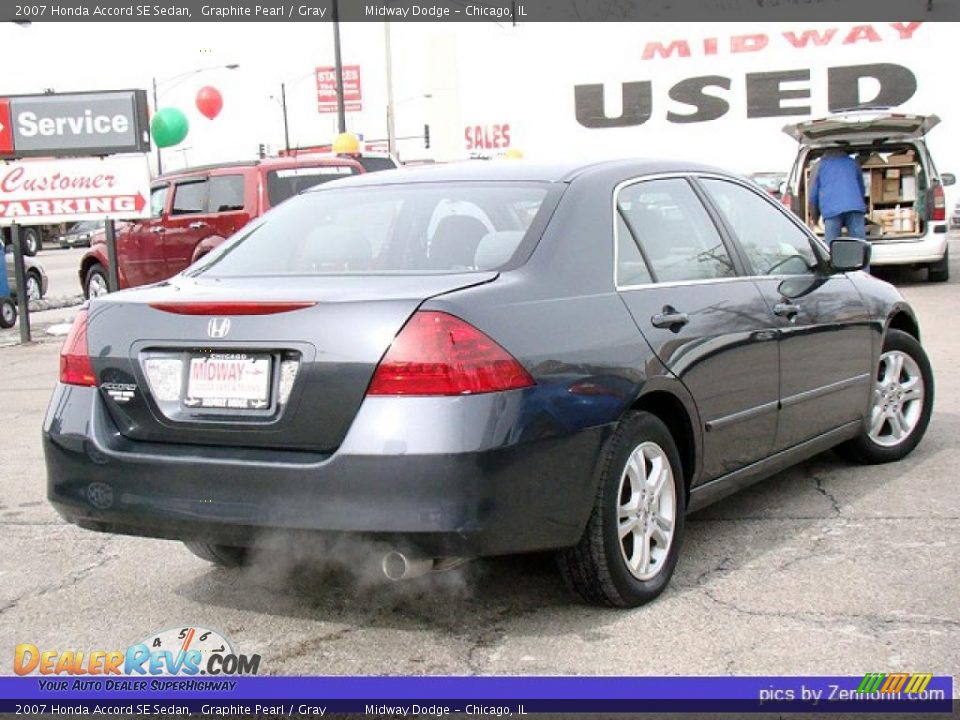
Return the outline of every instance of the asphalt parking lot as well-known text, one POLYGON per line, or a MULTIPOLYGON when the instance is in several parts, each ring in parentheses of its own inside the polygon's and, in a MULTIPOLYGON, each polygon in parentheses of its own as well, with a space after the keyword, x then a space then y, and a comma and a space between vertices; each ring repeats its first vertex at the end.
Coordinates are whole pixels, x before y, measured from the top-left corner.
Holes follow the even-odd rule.
POLYGON ((960 424, 960 335, 956 331, 960 268, 955 262, 950 284, 929 284, 906 274, 893 276, 917 310, 936 375, 936 408, 926 439, 912 456, 900 464, 859 468, 827 453, 691 517, 679 566, 671 587, 655 603, 633 611, 602 610, 582 605, 566 593, 547 556, 485 560, 451 572, 391 586, 349 572, 362 548, 337 548, 332 565, 262 562, 242 571, 215 570, 173 542, 95 534, 64 524, 46 502, 39 428, 58 369, 58 340, 1 348, 0 421, 4 429, 0 481, 0 673, 12 673, 13 646, 26 641, 46 648, 109 649, 128 646, 154 631, 190 623, 222 631, 239 652, 262 654, 261 672, 275 674, 851 674, 899 670, 960 674, 960 494, 957 490, 960 424))

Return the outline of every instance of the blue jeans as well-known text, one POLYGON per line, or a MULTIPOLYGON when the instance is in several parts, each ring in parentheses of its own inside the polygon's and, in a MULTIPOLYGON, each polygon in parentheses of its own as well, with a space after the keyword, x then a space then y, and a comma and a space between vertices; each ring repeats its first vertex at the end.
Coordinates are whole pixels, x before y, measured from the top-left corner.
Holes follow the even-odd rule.
POLYGON ((824 219, 825 239, 828 245, 841 236, 841 228, 846 227, 848 237, 866 240, 865 229, 865 217, 863 212, 859 211, 841 213, 836 216, 824 219))

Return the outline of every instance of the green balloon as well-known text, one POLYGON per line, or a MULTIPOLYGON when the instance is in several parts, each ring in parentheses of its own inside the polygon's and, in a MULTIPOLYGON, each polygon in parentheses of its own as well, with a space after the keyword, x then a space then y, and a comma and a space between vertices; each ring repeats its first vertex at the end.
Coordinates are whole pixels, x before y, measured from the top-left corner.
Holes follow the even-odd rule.
POLYGON ((157 146, 161 148, 174 146, 182 142, 187 136, 189 129, 188 119, 183 112, 175 108, 164 108, 155 113, 151 122, 151 134, 157 146))

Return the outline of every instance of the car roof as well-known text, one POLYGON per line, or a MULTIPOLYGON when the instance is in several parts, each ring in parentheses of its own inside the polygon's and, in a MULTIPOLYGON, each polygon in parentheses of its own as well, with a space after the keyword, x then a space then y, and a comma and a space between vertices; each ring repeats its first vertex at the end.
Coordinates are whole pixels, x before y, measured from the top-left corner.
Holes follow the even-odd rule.
POLYGON ((406 167, 344 178, 310 189, 304 192, 321 192, 327 189, 337 188, 417 183, 490 181, 495 182, 533 182, 564 183, 571 182, 578 177, 597 172, 605 171, 626 176, 638 176, 675 172, 705 172, 732 175, 736 174, 721 169, 689 162, 651 159, 619 159, 587 162, 581 161, 540 163, 523 160, 497 160, 491 161, 473 160, 442 164, 406 167))
POLYGON ((357 166, 356 162, 352 159, 334 156, 305 155, 298 157, 283 157, 245 160, 211 164, 191 167, 169 172, 154 178, 154 182, 199 174, 203 174, 226 169, 259 167, 266 170, 299 167, 314 167, 320 165, 338 166, 342 165, 357 166))

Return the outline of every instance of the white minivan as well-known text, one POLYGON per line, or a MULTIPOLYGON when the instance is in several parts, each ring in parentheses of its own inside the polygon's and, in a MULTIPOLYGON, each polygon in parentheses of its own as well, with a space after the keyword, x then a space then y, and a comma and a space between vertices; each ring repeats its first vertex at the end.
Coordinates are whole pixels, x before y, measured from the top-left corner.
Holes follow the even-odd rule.
POLYGON ((940 282, 949 280, 948 227, 944 188, 955 183, 955 175, 938 172, 924 139, 927 133, 940 122, 938 117, 871 111, 858 111, 784 126, 784 131, 800 145, 781 201, 822 235, 822 227, 811 222, 807 195, 811 172, 818 160, 829 147, 840 147, 858 160, 863 171, 865 191, 867 238, 873 246, 871 265, 903 265, 927 268, 929 280, 940 282))

